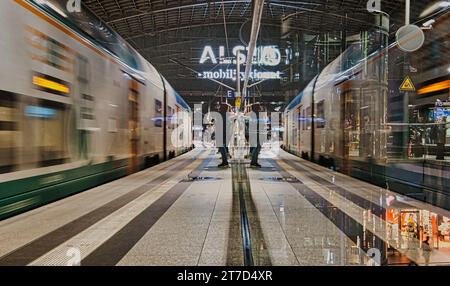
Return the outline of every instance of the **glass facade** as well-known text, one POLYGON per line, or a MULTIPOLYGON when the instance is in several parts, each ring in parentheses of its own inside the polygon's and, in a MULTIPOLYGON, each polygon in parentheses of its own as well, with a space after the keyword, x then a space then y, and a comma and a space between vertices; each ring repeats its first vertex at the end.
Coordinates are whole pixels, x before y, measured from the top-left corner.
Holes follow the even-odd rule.
MULTIPOLYGON (((355 31, 350 22, 357 22, 358 16, 346 23, 348 28, 336 27, 326 27, 327 32, 311 35, 306 32, 298 32, 296 37, 300 56, 296 68, 304 83, 299 95, 286 109, 285 120, 292 131, 285 134, 285 148, 292 152, 344 173, 449 210, 450 206, 450 54, 449 44, 450 16, 447 2, 437 3, 420 3, 412 1, 411 23, 418 32, 409 38, 397 38, 397 33, 404 25, 404 14, 397 11, 385 12, 360 12, 366 19, 366 25, 355 31), (405 44, 418 45, 414 51, 406 50, 405 44), (421 33, 425 39, 421 43, 421 33)), ((292 83, 298 80, 291 78, 292 83)))

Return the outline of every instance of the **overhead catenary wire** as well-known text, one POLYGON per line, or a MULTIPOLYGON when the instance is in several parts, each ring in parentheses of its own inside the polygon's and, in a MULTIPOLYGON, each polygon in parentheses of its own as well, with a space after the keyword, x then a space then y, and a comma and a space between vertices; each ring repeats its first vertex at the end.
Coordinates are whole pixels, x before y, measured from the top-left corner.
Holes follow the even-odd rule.
MULTIPOLYGON (((199 72, 182 63, 177 60, 170 58, 169 61, 173 61, 172 62, 177 64, 197 74, 201 74, 199 72)), ((212 81, 223 86, 228 88, 234 91, 236 90, 232 87, 225 84, 224 83, 211 78, 207 78, 207 79, 212 81)))

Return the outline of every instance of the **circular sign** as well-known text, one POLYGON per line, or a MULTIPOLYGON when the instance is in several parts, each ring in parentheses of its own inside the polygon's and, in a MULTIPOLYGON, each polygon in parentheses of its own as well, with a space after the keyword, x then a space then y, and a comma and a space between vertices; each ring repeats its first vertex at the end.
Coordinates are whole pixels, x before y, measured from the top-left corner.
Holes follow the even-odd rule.
POLYGON ((398 30, 396 34, 396 39, 399 47, 402 51, 409 52, 413 52, 421 48, 424 42, 425 38, 424 33, 421 28, 415 25, 405 25, 398 30))

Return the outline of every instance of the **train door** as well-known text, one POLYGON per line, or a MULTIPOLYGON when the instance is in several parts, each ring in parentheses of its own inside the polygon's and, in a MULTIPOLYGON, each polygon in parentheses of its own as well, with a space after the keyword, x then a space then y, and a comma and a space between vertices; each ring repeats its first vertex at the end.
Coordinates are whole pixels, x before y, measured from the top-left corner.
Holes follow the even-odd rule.
POLYGON ((295 152, 296 148, 295 143, 296 134, 297 134, 295 122, 295 110, 292 110, 289 114, 289 119, 290 123, 289 125, 290 129, 289 140, 289 150, 295 152))
POLYGON ((360 117, 361 109, 361 104, 360 100, 359 89, 352 88, 347 84, 342 85, 341 102, 341 119, 341 129, 343 133, 343 141, 342 147, 343 161, 343 172, 346 173, 350 172, 352 159, 360 157, 360 139, 361 115, 360 117))
POLYGON ((87 58, 77 54, 75 65, 77 82, 76 95, 76 108, 78 109, 77 136, 78 140, 76 145, 78 146, 77 151, 77 157, 84 160, 88 159, 90 150, 89 151, 90 131, 96 127, 95 114, 95 99, 90 92, 90 64, 87 58))
POLYGON ((291 134, 290 125, 290 114, 288 111, 286 114, 285 112, 285 116, 284 127, 285 125, 284 136, 285 146, 289 151, 290 149, 290 138, 291 134))
POLYGON ((139 142, 139 87, 138 82, 134 80, 129 80, 128 103, 128 121, 129 143, 129 174, 136 172, 139 168, 138 164, 139 142))
POLYGON ((19 127, 20 127, 19 116, 20 113, 19 108, 19 101, 17 96, 12 93, 0 90, 0 174, 14 171, 17 167, 18 161, 16 156, 19 154, 19 138, 21 134, 19 127))
POLYGON ((294 127, 296 131, 295 143, 296 147, 296 154, 300 154, 300 141, 301 133, 300 124, 301 110, 302 106, 301 106, 296 109, 294 118, 295 120, 295 127, 294 127))
POLYGON ((176 139, 172 141, 172 133, 174 132, 173 117, 174 110, 171 106, 167 106, 166 117, 165 119, 166 123, 166 141, 168 154, 168 158, 171 159, 175 157, 176 139))
POLYGON ((374 100, 378 95, 374 89, 370 88, 363 88, 361 87, 359 91, 359 99, 361 107, 360 110, 360 126, 359 130, 360 136, 360 157, 365 158, 369 157, 373 157, 373 146, 374 138, 372 130, 374 122, 373 123, 374 100))
POLYGON ((175 114, 176 118, 174 119, 173 120, 175 125, 174 128, 177 133, 177 138, 175 144, 176 147, 177 145, 177 156, 183 147, 184 147, 182 143, 183 143, 183 129, 181 128, 177 128, 179 127, 179 123, 180 121, 178 117, 181 116, 181 110, 179 106, 174 107, 176 108, 175 114))
POLYGON ((340 96, 340 100, 339 101, 341 106, 340 111, 341 111, 340 118, 344 119, 339 121, 339 125, 340 123, 340 129, 342 133, 341 133, 343 140, 342 148, 341 152, 343 157, 344 163, 348 161, 349 155, 349 147, 350 141, 348 129, 350 128, 349 120, 348 116, 347 111, 350 107, 350 102, 348 102, 348 99, 345 91, 339 95, 340 96))

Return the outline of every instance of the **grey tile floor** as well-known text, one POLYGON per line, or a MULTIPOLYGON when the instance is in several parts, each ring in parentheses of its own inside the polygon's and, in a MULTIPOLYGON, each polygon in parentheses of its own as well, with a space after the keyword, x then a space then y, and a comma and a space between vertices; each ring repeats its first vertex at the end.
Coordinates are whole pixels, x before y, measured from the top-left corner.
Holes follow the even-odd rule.
MULTIPOLYGON (((169 172, 170 176, 165 180, 148 186, 142 194, 99 220, 93 222, 74 235, 32 259, 30 265, 69 265, 74 250, 79 251, 82 260, 91 255, 113 238, 146 210, 151 209, 154 204, 163 197, 170 201, 172 192, 183 183, 185 187, 171 204, 161 211, 149 212, 157 221, 148 228, 138 224, 128 231, 142 234, 115 264, 120 265, 243 265, 243 246, 240 219, 240 208, 238 194, 233 189, 231 168, 217 168, 218 156, 214 151, 197 149, 174 159, 143 171, 0 222, 0 263, 5 257, 14 256, 19 250, 87 214, 169 172), (201 177, 211 177, 210 180, 196 180, 186 183, 187 176, 197 169, 201 177), (198 159, 183 168, 175 167, 198 154, 198 159)), ((365 239, 386 242, 386 221, 379 217, 367 220, 367 210, 352 198, 362 198, 376 206, 385 207, 379 197, 385 190, 307 162, 282 151, 278 154, 264 153, 261 160, 263 169, 246 169, 250 184, 245 203, 249 218, 253 260, 255 265, 363 265, 369 262, 364 249, 365 239), (281 178, 286 172, 299 180, 299 184, 281 180, 273 181, 267 177, 281 178), (353 196, 346 197, 334 189, 336 185, 353 196), (319 182, 320 178, 332 183, 324 185, 319 182), (365 230, 358 232, 358 227, 365 230)), ((431 263, 441 264, 450 263, 450 256, 445 250, 435 250, 431 257, 431 263)), ((449 216, 449 212, 414 200, 409 200, 405 207, 427 209, 449 216)), ((400 253, 421 264, 425 263, 421 255, 412 257, 410 252, 399 249, 400 253)), ((121 249, 122 241, 118 241, 117 250, 121 249)))

